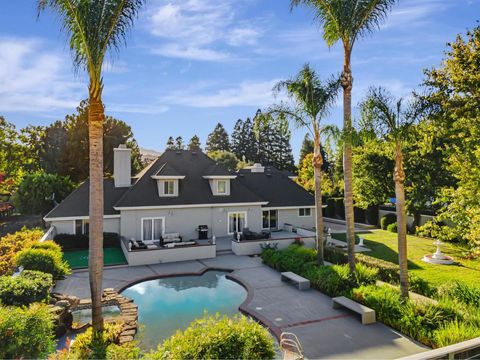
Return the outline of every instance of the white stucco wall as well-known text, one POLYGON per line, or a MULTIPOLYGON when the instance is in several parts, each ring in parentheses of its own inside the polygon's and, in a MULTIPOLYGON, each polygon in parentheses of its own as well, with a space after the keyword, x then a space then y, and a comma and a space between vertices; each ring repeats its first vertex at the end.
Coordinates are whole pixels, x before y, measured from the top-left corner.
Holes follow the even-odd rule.
POLYGON ((313 228, 315 225, 315 210, 313 207, 311 210, 311 216, 307 217, 300 217, 298 209, 279 209, 278 211, 279 225, 279 229, 282 229, 285 223, 293 225, 294 227, 313 228))
POLYGON ((128 262, 129 266, 145 265, 163 263, 201 259, 214 258, 216 255, 216 245, 209 245, 187 246, 169 249, 150 250, 140 251, 134 251, 128 252, 123 242, 121 242, 122 249, 128 262))
MULTIPOLYGON (((261 245, 267 242, 269 243, 278 244, 278 249, 283 249, 289 246, 295 241, 294 237, 286 239, 274 239, 255 241, 242 241, 240 242, 232 241, 232 251, 237 255, 251 255, 260 254, 262 250, 261 245)), ((315 237, 306 237, 302 239, 305 247, 310 248, 315 248, 315 237)))
POLYGON ((247 213, 247 226, 253 231, 261 231, 261 206, 248 206, 246 207, 216 207, 194 208, 177 208, 169 210, 160 209, 158 210, 121 210, 121 235, 127 238, 141 239, 141 219, 152 217, 165 217, 165 233, 179 233, 185 241, 198 238, 198 234, 195 229, 200 225, 208 225, 210 238, 213 234, 217 237, 228 235, 228 212, 239 212, 243 211, 247 213))
MULTIPOLYGON (((58 221, 50 221, 49 224, 55 227, 55 234, 74 234, 75 227, 74 226, 75 220, 62 220, 58 221)), ((120 218, 108 218, 104 220, 104 232, 120 233, 120 218)))

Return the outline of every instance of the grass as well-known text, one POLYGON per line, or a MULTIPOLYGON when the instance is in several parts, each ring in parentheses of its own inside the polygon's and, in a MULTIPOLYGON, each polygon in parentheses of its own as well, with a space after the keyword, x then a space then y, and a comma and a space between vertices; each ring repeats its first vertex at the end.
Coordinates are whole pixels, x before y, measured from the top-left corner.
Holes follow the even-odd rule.
MULTIPOLYGON (((64 252, 64 257, 72 269, 77 269, 84 268, 88 267, 88 250, 73 250, 64 252)), ((104 265, 120 265, 127 264, 127 262, 121 249, 122 248, 104 248, 104 265)))
MULTIPOLYGON (((478 280, 480 277, 480 261, 476 260, 467 260, 461 258, 466 248, 458 244, 446 243, 441 248, 444 254, 452 256, 460 265, 435 265, 426 263, 421 260, 425 254, 432 254, 436 248, 433 244, 433 240, 409 235, 407 239, 409 265, 409 269, 411 273, 435 285, 440 285, 446 282, 451 281, 459 280, 472 285, 478 285, 478 280)), ((382 230, 375 230, 360 234, 365 239, 364 244, 373 251, 364 254, 399 264, 398 263, 398 257, 397 234, 382 230)), ((332 237, 338 240, 345 241, 347 235, 343 234, 333 234, 332 237)))

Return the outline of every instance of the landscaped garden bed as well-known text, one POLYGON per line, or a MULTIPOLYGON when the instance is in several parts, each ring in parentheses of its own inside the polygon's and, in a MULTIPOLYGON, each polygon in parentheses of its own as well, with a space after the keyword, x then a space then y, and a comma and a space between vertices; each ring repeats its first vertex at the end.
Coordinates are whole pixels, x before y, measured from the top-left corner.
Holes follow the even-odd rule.
MULTIPOLYGON (((480 302, 480 289, 463 283, 453 282, 447 283, 440 287, 434 287, 424 281, 411 277, 411 283, 417 288, 435 297, 434 301, 418 301, 416 297, 409 299, 401 298, 399 290, 396 286, 381 286, 376 280, 389 280, 395 285, 398 268, 396 265, 364 255, 359 255, 355 274, 351 275, 347 265, 320 266, 316 265, 316 254, 314 250, 307 249, 297 245, 292 245, 285 250, 264 249, 262 256, 264 263, 280 271, 292 271, 310 280, 313 287, 330 296, 347 296, 375 310, 380 321, 396 329, 422 343, 433 348, 449 345, 480 336, 480 313, 478 309, 480 302)), ((344 259, 341 254, 327 249, 325 255, 327 260, 333 262, 344 259)))

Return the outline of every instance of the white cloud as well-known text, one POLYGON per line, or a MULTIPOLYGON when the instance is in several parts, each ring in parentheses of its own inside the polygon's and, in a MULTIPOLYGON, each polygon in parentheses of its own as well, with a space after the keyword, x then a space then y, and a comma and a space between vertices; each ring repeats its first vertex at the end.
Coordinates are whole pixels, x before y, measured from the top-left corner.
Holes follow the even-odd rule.
POLYGON ((130 103, 132 104, 126 103, 107 103, 106 108, 107 112, 129 113, 140 114, 156 114, 163 113, 169 110, 167 106, 159 104, 150 104, 130 103))
POLYGON ((237 12, 239 3, 233 0, 161 0, 149 16, 149 29, 152 35, 161 39, 163 43, 150 46, 153 53, 168 57, 207 61, 224 61, 231 58, 230 52, 224 49, 219 50, 219 48, 244 46, 256 44, 258 39, 263 35, 263 31, 251 21, 247 22, 238 20, 237 12))
POLYGON ((70 59, 66 60, 67 55, 63 56, 43 49, 43 43, 37 39, 27 38, 0 38, 0 111, 37 112, 75 108, 81 98, 81 90, 85 85, 74 79, 70 66, 64 66, 70 63, 70 59))
POLYGON ((447 0, 424 0, 420 1, 416 0, 408 0, 401 3, 393 9, 392 13, 388 15, 387 19, 383 27, 386 28, 400 28, 409 29, 413 27, 424 25, 428 23, 432 20, 432 13, 439 12, 446 10, 453 4, 447 0))
POLYGON ((217 108, 235 106, 254 106, 263 107, 271 105, 274 101, 280 101, 279 99, 275 99, 273 95, 272 89, 279 79, 274 79, 265 81, 245 81, 236 86, 225 87, 221 89, 211 91, 205 88, 189 90, 176 91, 167 96, 162 97, 161 100, 166 103, 201 108, 217 108))

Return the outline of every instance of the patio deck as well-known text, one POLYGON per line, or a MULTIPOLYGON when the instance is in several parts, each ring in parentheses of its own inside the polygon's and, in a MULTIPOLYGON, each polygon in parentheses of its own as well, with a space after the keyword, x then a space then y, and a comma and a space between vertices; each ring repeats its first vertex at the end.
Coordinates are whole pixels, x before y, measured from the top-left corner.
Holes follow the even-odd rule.
MULTIPOLYGON (((233 271, 228 276, 244 285, 248 291, 248 297, 241 307, 241 311, 253 316, 269 327, 277 337, 283 330, 297 334, 304 348, 306 358, 374 358, 391 359, 418 353, 428 349, 380 323, 364 326, 356 316, 343 309, 338 310, 331 307, 331 298, 315 290, 301 291, 281 281, 279 273, 262 264, 260 257, 224 255, 210 259, 141 266, 104 269, 104 288, 112 287, 118 290, 122 290, 136 282, 164 276, 198 275, 209 269, 221 269, 233 271)), ((55 291, 83 297, 89 297, 88 271, 75 271, 70 277, 57 283, 55 291)))

